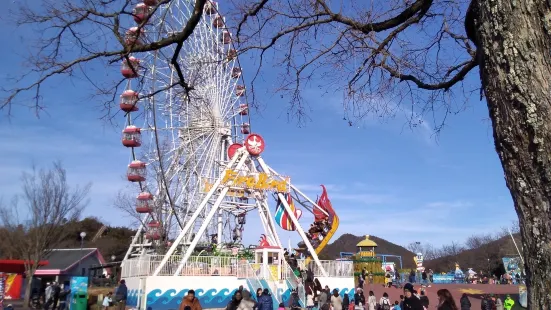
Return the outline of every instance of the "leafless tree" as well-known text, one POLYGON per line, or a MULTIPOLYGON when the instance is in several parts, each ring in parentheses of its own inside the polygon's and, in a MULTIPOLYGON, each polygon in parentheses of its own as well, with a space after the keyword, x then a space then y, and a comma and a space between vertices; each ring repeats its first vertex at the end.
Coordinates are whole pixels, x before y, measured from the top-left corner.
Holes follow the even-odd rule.
POLYGON ((417 254, 418 253, 422 253, 424 249, 422 244, 420 243, 422 242, 410 242, 406 247, 407 249, 413 253, 417 254))
MULTIPOLYGON (((491 122, 496 149, 505 173, 506 183, 511 193, 519 220, 526 265, 529 308, 549 308, 551 304, 551 215, 551 161, 548 157, 551 150, 551 97, 548 82, 551 71, 551 64, 547 61, 551 43, 549 28, 550 3, 543 1, 522 1, 518 2, 471 0, 441 1, 429 0, 353 1, 308 0, 282 1, 257 0, 251 1, 235 0, 235 32, 242 53, 248 52, 258 57, 259 78, 269 58, 282 73, 276 91, 288 96, 291 110, 300 117, 308 112, 303 90, 316 87, 329 94, 342 94, 346 121, 352 125, 355 120, 374 115, 389 116, 403 109, 409 112, 411 126, 422 123, 421 115, 436 115, 433 128, 438 131, 448 115, 461 110, 463 99, 479 89, 465 89, 461 81, 470 73, 475 74, 477 67, 491 122)), ((73 24, 90 25, 88 29, 98 29, 110 35, 111 41, 102 38, 99 42, 121 42, 119 15, 129 15, 128 3, 114 10, 101 7, 119 5, 118 1, 83 0, 75 1, 45 1, 38 9, 47 11, 46 15, 24 10, 15 14, 23 22, 58 29, 57 35, 42 42, 30 64, 39 77, 34 83, 11 90, 3 106, 8 107, 21 92, 39 89, 43 82, 58 74, 72 74, 79 66, 95 60, 117 61, 127 56, 129 52, 138 52, 182 44, 193 28, 193 18, 179 34, 139 47, 107 49, 95 39, 72 34, 73 24), (56 42, 76 44, 83 54, 74 59, 61 58, 56 42), (72 38, 59 40, 67 33, 72 38)), ((197 0, 194 15, 196 21, 205 1, 197 0)), ((184 91, 188 88, 183 77, 177 82, 184 91)), ((250 88, 254 92, 255 78, 250 88)))
MULTIPOLYGON (((3 235, 2 242, 12 249, 17 257, 24 259, 27 278, 31 279, 38 267, 40 261, 47 257, 51 250, 57 247, 67 238, 71 231, 67 229, 65 224, 78 220, 82 210, 86 204, 86 198, 92 185, 89 184, 83 187, 76 186, 72 188, 67 182, 66 171, 59 162, 55 162, 50 170, 33 168, 32 173, 22 173, 22 194, 15 197, 11 205, 2 205, 0 209, 0 220, 3 235)), ((31 281, 27 281, 24 305, 28 307, 31 290, 31 281)))
POLYGON ((494 235, 490 234, 480 234, 478 235, 473 235, 467 238, 466 242, 465 240, 465 245, 467 249, 477 249, 485 246, 489 244, 497 239, 494 235))
POLYGON ((440 257, 441 252, 440 249, 435 248, 432 244, 426 243, 416 242, 412 242, 406 246, 407 249, 416 254, 418 253, 422 253, 424 258, 424 260, 432 260, 437 258, 440 257))

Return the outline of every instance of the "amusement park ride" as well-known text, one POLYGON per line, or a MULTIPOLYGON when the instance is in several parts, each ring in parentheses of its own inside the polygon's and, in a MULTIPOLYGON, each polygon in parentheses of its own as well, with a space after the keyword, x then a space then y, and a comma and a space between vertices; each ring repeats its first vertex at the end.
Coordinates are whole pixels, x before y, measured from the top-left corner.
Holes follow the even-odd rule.
MULTIPOLYGON (((127 173, 127 180, 137 185, 136 212, 141 216, 141 224, 124 258, 123 267, 129 261, 146 257, 157 257, 159 261, 147 276, 171 275, 185 276, 185 267, 191 258, 216 249, 217 253, 234 254, 243 248, 242 238, 249 212, 258 212, 264 231, 267 246, 284 250, 275 225, 284 230, 297 232, 302 240, 297 251, 306 258, 305 267, 312 258, 321 274, 327 274, 318 256, 338 228, 339 220, 330 203, 325 186, 318 201, 312 200, 292 184, 289 178, 279 173, 265 162, 262 156, 266 143, 260 134, 252 133, 244 81, 233 38, 215 2, 207 1, 200 22, 179 51, 177 45, 157 51, 137 54, 123 59, 121 73, 126 80, 126 88, 120 96, 120 109, 125 113, 126 123, 122 135, 122 144, 129 149, 130 157, 127 173), (304 230, 299 221, 304 211, 313 213, 314 221, 308 230, 304 230), (179 66, 173 65, 170 59, 176 51, 179 66), (189 87, 184 87, 179 82, 182 75, 189 87)), ((137 25, 127 30, 125 40, 127 47, 137 46, 164 38, 184 28, 193 9, 194 1, 177 0, 166 3, 153 0, 145 0, 134 7, 133 16, 137 25)))

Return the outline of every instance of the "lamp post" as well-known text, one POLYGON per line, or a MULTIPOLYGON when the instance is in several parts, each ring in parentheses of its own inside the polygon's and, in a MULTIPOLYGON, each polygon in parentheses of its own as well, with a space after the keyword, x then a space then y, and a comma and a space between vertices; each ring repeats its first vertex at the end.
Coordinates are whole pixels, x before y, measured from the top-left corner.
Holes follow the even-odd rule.
POLYGON ((81 271, 81 263, 82 257, 83 243, 84 239, 86 236, 86 232, 81 232, 80 235, 81 240, 80 247, 80 253, 81 257, 79 257, 78 270, 81 274, 81 276, 84 276, 81 271))
MULTIPOLYGON (((115 284, 117 281, 117 266, 114 264, 112 264, 112 272, 113 274, 111 276, 113 280, 112 280, 115 284)), ((111 256, 111 261, 114 263, 116 259, 116 256, 114 255, 111 256)))

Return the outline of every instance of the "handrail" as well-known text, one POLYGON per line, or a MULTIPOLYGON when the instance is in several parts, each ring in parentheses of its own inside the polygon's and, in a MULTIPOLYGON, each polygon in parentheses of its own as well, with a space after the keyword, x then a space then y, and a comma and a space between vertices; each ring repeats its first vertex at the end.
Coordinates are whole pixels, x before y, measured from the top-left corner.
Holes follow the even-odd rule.
MULTIPOLYGON (((248 269, 248 271, 250 271, 253 277, 252 277, 255 281, 258 286, 263 290, 265 289, 257 275, 252 266, 249 262, 244 263, 247 265, 248 269)), ((254 294, 256 297, 256 292, 251 292, 251 296, 252 295, 254 294)), ((247 277, 247 280, 251 279, 251 277, 247 277)))
POLYGON ((286 261, 284 265, 285 269, 284 276, 285 274, 285 280, 288 281, 292 288, 293 289, 297 291, 299 298, 299 299, 302 303, 303 307, 306 307, 306 297, 304 285, 303 285, 301 280, 295 275, 290 265, 289 265, 286 261))

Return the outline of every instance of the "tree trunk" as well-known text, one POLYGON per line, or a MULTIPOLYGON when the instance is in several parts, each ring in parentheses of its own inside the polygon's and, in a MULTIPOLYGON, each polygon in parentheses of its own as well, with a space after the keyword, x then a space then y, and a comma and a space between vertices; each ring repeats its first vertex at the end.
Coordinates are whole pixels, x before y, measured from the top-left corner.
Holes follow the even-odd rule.
POLYGON ((481 79, 492 123, 496 150, 501 161, 505 174, 506 183, 511 193, 519 220, 527 278, 528 296, 528 309, 550 309, 551 305, 551 224, 550 216, 551 178, 551 35, 551 10, 549 2, 531 0, 519 1, 473 0, 471 11, 476 31, 476 44, 480 52, 479 57, 481 79))
POLYGON ((23 305, 23 309, 30 309, 30 301, 33 276, 34 272, 31 272, 30 270, 26 272, 26 277, 27 281, 25 289, 24 300, 23 305))

